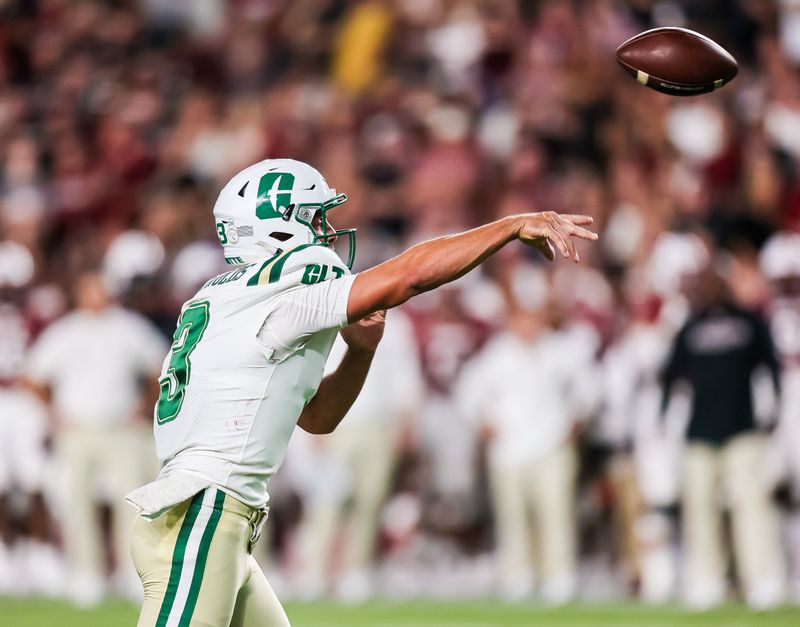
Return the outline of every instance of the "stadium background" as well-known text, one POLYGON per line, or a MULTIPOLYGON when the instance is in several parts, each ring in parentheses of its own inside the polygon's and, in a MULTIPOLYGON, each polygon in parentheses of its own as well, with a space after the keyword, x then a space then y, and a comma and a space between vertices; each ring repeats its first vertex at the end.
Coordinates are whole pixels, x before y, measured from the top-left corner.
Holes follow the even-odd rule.
MULTIPOLYGON (((357 269, 372 265, 422 239, 474 226, 506 214, 543 209, 591 214, 603 239, 597 246, 580 246, 582 264, 547 267, 518 247, 510 247, 473 277, 402 309, 417 355, 398 405, 379 419, 397 420, 388 493, 378 516, 378 558, 368 595, 357 576, 343 590, 339 561, 309 565, 303 546, 326 546, 305 521, 317 503, 347 490, 323 441, 299 437, 273 485, 273 509, 261 559, 296 624, 650 624, 789 625, 800 618, 792 608, 752 615, 736 567, 730 569, 729 607, 704 614, 684 613, 679 473, 680 455, 635 408, 635 392, 614 378, 656 377, 685 305, 684 281, 711 260, 741 305, 769 316, 778 299, 773 267, 797 269, 797 239, 767 259, 763 250, 775 233, 800 231, 800 3, 769 1, 300 0, 5 1, 0 2, 0 362, 5 393, 24 388, 30 350, 45 329, 74 308, 76 278, 98 269, 109 292, 170 337, 179 306, 203 281, 224 269, 210 209, 222 184, 241 167, 268 156, 288 156, 311 163, 351 199, 333 215, 335 227, 359 227, 357 269), (574 597, 542 597, 542 589, 500 587, 486 449, 491 430, 468 410, 472 396, 462 380, 519 312, 546 312, 583 382, 590 384, 566 443, 579 451, 572 526, 578 541, 577 607, 551 611, 540 606, 574 597), (741 74, 720 92, 695 99, 671 99, 643 88, 620 71, 613 58, 616 45, 641 30, 658 25, 686 25, 714 38, 738 57, 741 74), (646 344, 624 357, 632 323, 669 331, 650 355, 646 344), (370 595, 404 601, 400 607, 379 601, 355 610, 318 600, 330 597, 358 602, 370 595), (643 596, 653 608, 629 607, 643 596)), ((65 461, 57 455, 63 424, 3 406, 0 412, 0 533, 0 625, 131 624, 135 611, 126 602, 73 611, 70 603, 93 605, 100 597, 70 588, 78 578, 64 559, 65 461), (14 451, 25 451, 32 430, 39 451, 20 461, 14 451)), ((769 457, 780 526, 764 543, 777 542, 786 561, 786 603, 799 601, 794 492, 800 437, 788 428, 769 457)), ((104 568, 113 569, 113 508, 100 507, 104 568)), ((328 541, 337 555, 344 532, 333 530, 328 541)), ((379 386, 379 399, 398 385, 392 376, 379 386)), ((113 597, 131 592, 123 585, 102 590, 113 597)), ((146 431, 147 411, 142 409, 137 423, 146 431)), ((145 408, 153 390, 142 384, 145 408)), ((99 485, 98 503, 109 500, 99 485)))

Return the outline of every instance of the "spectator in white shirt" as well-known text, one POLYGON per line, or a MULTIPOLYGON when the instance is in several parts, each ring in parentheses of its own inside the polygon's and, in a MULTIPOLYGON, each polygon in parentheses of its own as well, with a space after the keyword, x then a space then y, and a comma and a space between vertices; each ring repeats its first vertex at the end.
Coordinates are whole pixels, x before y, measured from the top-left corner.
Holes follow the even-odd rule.
POLYGON ((150 478, 156 469, 150 439, 145 401, 155 397, 155 387, 167 342, 145 318, 113 304, 98 273, 89 272, 77 277, 74 293, 77 309, 51 325, 34 344, 26 368, 28 385, 49 403, 56 451, 63 473, 65 499, 61 506, 72 597, 78 603, 87 605, 99 601, 104 591, 103 544, 96 509, 99 499, 107 501, 112 510, 113 548, 117 590, 132 596, 139 587, 128 556, 128 534, 134 513, 122 499, 126 493, 150 478))
MULTIPOLYGON (((299 590, 306 597, 318 596, 328 585, 327 579, 340 529, 346 531, 333 591, 344 600, 353 602, 365 600, 372 592, 372 564, 379 528, 380 511, 391 489, 393 473, 402 444, 409 438, 412 417, 421 402, 423 383, 418 353, 411 323, 403 313, 395 309, 387 320, 384 335, 361 393, 336 431, 324 439, 309 435, 305 452, 310 458, 304 467, 311 470, 301 482, 304 499, 304 517, 300 527, 298 553, 303 576, 299 590)), ((346 345, 337 337, 326 368, 333 371, 343 356, 346 345)), ((295 445, 293 453, 301 448, 295 445)))
POLYGON ((510 599, 523 598, 533 592, 534 578, 532 547, 537 547, 541 598, 550 603, 563 603, 572 599, 576 591, 576 522, 575 505, 578 462, 573 441, 581 419, 587 415, 594 396, 590 374, 596 341, 593 333, 579 329, 565 330, 552 328, 547 308, 528 310, 516 307, 509 314, 506 330, 494 338, 467 368, 460 386, 464 411, 472 413, 481 423, 488 442, 488 467, 498 546, 501 594, 510 599))

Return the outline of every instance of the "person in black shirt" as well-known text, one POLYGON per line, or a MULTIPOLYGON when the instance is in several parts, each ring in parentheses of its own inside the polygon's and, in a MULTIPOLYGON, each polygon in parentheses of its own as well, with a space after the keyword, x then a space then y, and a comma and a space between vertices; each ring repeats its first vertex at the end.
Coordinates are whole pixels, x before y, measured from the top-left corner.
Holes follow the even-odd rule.
POLYGON ((688 395, 690 409, 683 469, 682 510, 686 560, 686 601, 695 606, 711 606, 724 601, 726 564, 720 506, 725 503, 731 514, 733 549, 739 580, 748 603, 762 609, 782 602, 785 594, 785 570, 780 549, 777 516, 764 470, 767 440, 764 427, 774 420, 774 403, 756 402, 764 396, 754 391, 767 385, 774 400, 779 388, 778 362, 766 322, 759 314, 743 309, 732 302, 726 282, 710 267, 696 278, 689 290, 692 312, 676 337, 663 374, 664 408, 675 395, 688 395))

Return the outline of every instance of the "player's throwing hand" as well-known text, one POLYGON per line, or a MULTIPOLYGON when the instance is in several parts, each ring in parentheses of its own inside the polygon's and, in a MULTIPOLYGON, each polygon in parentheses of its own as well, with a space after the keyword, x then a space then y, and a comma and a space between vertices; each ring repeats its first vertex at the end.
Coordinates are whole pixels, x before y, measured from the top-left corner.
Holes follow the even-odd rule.
POLYGON ((519 216, 520 224, 518 235, 520 241, 541 251, 544 256, 552 262, 555 257, 554 243, 565 258, 572 258, 575 262, 579 262, 579 256, 572 237, 576 237, 593 241, 598 239, 597 234, 578 225, 589 225, 593 223, 593 218, 585 215, 567 214, 558 214, 551 211, 539 213, 524 214, 519 216))

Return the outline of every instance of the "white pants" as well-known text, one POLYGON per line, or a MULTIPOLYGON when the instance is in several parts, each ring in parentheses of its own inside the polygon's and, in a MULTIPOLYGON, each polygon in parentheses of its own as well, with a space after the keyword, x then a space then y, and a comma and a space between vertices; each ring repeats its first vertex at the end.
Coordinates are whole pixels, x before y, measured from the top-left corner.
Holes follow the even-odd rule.
POLYGON ((136 512, 122 499, 129 491, 153 479, 157 469, 149 425, 143 423, 105 429, 80 427, 66 427, 57 434, 56 446, 60 466, 65 478, 66 496, 59 518, 63 521, 63 531, 68 564, 75 583, 98 586, 105 578, 102 535, 97 515, 97 495, 100 490, 108 500, 112 515, 112 543, 113 559, 121 586, 139 587, 137 578, 129 559, 129 532, 136 512))
POLYGON ((576 553, 576 523, 575 512, 577 457, 572 443, 566 443, 546 456, 528 464, 509 466, 495 462, 490 463, 489 469, 496 528, 501 583, 504 589, 515 596, 525 594, 524 584, 533 581, 533 548, 536 547, 543 595, 555 601, 567 601, 575 593, 576 553))
MULTIPOLYGON (((784 371, 781 386, 781 422, 778 430, 775 435, 775 447, 784 460, 787 467, 793 500, 800 503, 800 367, 796 367, 784 371)), ((788 520, 788 526, 789 553, 791 565, 791 587, 793 600, 797 602, 800 598, 800 512, 796 511, 788 520)))
POLYGON ((686 598, 691 604, 708 605, 719 603, 724 598, 727 556, 723 542, 722 507, 726 504, 730 510, 732 525, 733 555, 740 583, 749 602, 754 605, 771 605, 782 600, 785 587, 785 567, 781 551, 776 508, 771 499, 767 483, 763 475, 766 449, 766 437, 756 434, 737 436, 721 447, 690 442, 685 453, 682 497, 685 552, 685 572, 686 598))
MULTIPOLYGON (((323 586, 329 572, 340 528, 344 522, 344 544, 339 559, 339 571, 346 573, 363 573, 371 567, 375 548, 380 512, 390 488, 392 475, 397 457, 396 452, 397 429, 379 423, 375 425, 342 426, 330 436, 324 452, 345 479, 346 489, 331 495, 319 494, 310 502, 305 503, 305 515, 300 527, 298 551, 304 577, 310 585, 323 586)), ((326 476, 320 476, 318 481, 326 481, 326 476)))
POLYGON ((0 390, 0 495, 15 486, 28 494, 42 491, 45 485, 46 468, 48 461, 44 446, 47 427, 47 409, 37 398, 27 391, 15 388, 0 390))

